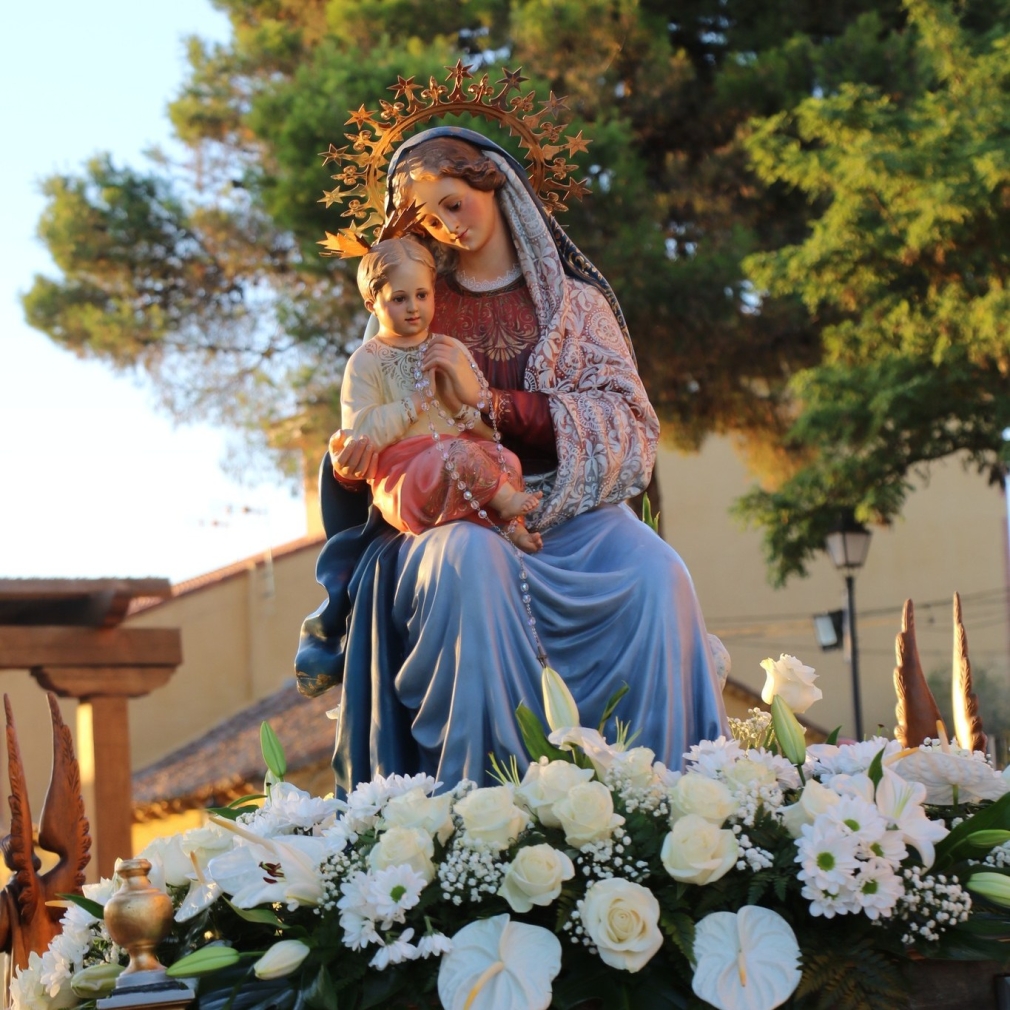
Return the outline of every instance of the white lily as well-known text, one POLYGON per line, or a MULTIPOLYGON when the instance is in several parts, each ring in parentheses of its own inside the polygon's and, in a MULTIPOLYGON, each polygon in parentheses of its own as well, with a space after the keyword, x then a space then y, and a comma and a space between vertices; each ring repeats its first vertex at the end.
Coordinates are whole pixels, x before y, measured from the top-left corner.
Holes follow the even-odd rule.
POLYGON ((290 939, 276 942, 253 964, 253 971, 257 978, 264 980, 277 979, 291 974, 300 967, 310 953, 310 948, 300 940, 290 939))
POLYGON ((884 768, 882 778, 877 787, 876 800, 878 809, 905 841, 917 850, 926 869, 932 866, 935 856, 934 843, 943 839, 949 831, 942 821, 930 819, 923 808, 927 793, 926 786, 920 782, 909 782, 888 768, 884 768))
POLYGON ((602 779, 612 764, 618 749, 610 745, 597 730, 577 726, 553 731, 548 738, 550 743, 558 748, 571 750, 578 746, 591 761, 598 777, 602 779))
POLYGON ((570 691, 559 674, 546 664, 543 668, 541 681, 543 700, 547 722, 552 731, 580 726, 580 717, 577 705, 570 691))
POLYGON ((190 883, 189 892, 176 912, 174 917, 176 922, 185 922, 194 917, 217 900, 223 892, 221 887, 216 881, 207 877, 194 851, 190 851, 190 859, 196 876, 190 883))
POLYGON ((512 921, 507 913, 467 924, 452 937, 452 949, 442 957, 438 978, 438 994, 444 1010, 547 1010, 552 1000, 552 982, 561 968, 561 943, 553 933, 541 927, 512 921))
POLYGON ((794 932, 786 921, 774 911, 757 906, 743 906, 738 913, 718 912, 706 916, 697 924, 694 947, 696 966, 691 986, 695 994, 719 1010, 772 1010, 786 1001, 798 986, 801 978, 800 951, 794 932))
POLYGON ((248 844, 237 846, 229 852, 210 861, 208 868, 213 878, 225 892, 232 895, 232 903, 238 908, 251 908, 261 904, 284 902, 292 909, 300 905, 316 905, 323 895, 320 867, 331 847, 327 838, 298 835, 287 836, 284 840, 261 838, 239 824, 212 816, 213 822, 243 838, 248 844))

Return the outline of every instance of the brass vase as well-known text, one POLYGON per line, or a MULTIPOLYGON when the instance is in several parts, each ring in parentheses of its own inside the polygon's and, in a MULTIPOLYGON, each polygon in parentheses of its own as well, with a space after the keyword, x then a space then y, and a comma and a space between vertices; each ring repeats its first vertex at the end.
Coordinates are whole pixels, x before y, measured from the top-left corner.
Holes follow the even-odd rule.
POLYGON ((129 952, 131 961, 122 974, 165 970, 153 952, 170 930, 174 911, 171 899, 165 892, 151 885, 148 877, 151 867, 149 860, 141 859, 121 860, 116 870, 122 882, 119 888, 106 904, 104 919, 110 935, 114 942, 129 952))

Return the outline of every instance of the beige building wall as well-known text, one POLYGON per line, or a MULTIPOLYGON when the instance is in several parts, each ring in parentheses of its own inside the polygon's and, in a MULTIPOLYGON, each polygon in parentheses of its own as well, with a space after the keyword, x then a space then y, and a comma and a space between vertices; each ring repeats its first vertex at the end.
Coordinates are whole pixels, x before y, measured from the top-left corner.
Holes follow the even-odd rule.
MULTIPOLYGON (((953 459, 934 465, 927 485, 922 480, 908 499, 905 516, 889 529, 874 528, 867 562, 857 576, 855 588, 864 725, 868 733, 880 722, 889 733, 894 725, 894 642, 905 597, 916 602, 918 643, 924 671, 950 668, 952 647, 951 598, 955 589, 963 595, 965 623, 973 665, 1005 678, 1010 677, 1006 585, 1006 519, 1003 493, 953 459)), ((786 651, 817 668, 825 698, 810 710, 808 718, 829 729, 841 723, 844 732, 853 733, 850 670, 841 650, 821 652, 814 635, 811 615, 844 607, 844 582, 825 553, 810 564, 810 578, 792 580, 784 590, 773 590, 767 583, 759 532, 741 529, 728 513, 731 503, 755 483, 727 438, 709 438, 701 454, 689 456, 663 450, 658 463, 663 498, 664 534, 685 560, 693 576, 709 629, 722 638, 733 658, 732 678, 759 691, 765 679, 759 661, 786 651)))
POLYGON ((310 538, 277 549, 272 558, 259 557, 221 573, 213 573, 179 587, 179 595, 126 619, 125 624, 136 627, 175 626, 182 630, 183 662, 169 683, 156 693, 130 702, 131 750, 134 770, 145 766, 198 737, 214 725, 279 688, 291 676, 301 621, 319 605, 324 595, 313 574, 321 540, 310 538))
MULTIPOLYGON (((949 667, 952 637, 949 600, 955 588, 964 596, 966 624, 973 663, 1003 677, 1009 677, 1004 502, 1001 492, 953 461, 935 465, 929 484, 910 495, 904 519, 888 530, 874 530, 867 563, 856 582, 865 727, 893 726, 893 646, 905 597, 916 600, 921 659, 926 670, 949 667)), ((258 557, 178 586, 176 597, 127 618, 127 625, 182 628, 183 663, 167 686, 129 704, 133 768, 143 767, 206 732, 211 726, 271 692, 290 676, 300 623, 324 598, 313 572, 322 539, 310 538, 276 549, 273 559, 258 557)), ((733 501, 753 483, 728 439, 710 438, 700 455, 659 454, 665 533, 690 567, 710 630, 720 635, 733 657, 733 679, 759 692, 765 677, 758 664, 764 657, 790 652, 817 668, 826 698, 808 713, 809 720, 829 729, 838 724, 852 732, 850 675, 842 651, 821 653, 814 638, 811 615, 842 606, 843 582, 825 555, 813 563, 810 576, 776 592, 767 584, 758 532, 741 530, 727 513, 733 501)), ((44 695, 26 671, 0 672, 0 690, 11 695, 25 759, 34 817, 38 819, 51 764, 51 741, 44 695)), ((64 719, 75 726, 76 703, 63 700, 64 719)))

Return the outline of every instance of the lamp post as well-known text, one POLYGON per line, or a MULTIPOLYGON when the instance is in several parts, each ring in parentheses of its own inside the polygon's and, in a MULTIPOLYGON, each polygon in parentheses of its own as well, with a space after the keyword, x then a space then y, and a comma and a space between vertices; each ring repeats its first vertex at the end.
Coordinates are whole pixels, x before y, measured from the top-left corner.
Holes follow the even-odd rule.
POLYGON ((836 526, 827 535, 825 547, 835 567, 843 573, 846 585, 847 623, 856 740, 860 742, 863 738, 862 714, 860 690, 854 590, 854 574, 864 563, 868 552, 871 536, 870 531, 855 519, 851 510, 844 513, 836 526))

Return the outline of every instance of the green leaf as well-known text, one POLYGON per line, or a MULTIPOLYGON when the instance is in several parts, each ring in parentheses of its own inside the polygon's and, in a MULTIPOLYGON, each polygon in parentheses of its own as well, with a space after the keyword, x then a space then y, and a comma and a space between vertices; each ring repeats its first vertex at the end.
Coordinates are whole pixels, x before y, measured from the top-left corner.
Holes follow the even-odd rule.
MULTIPOLYGON (((598 731, 602 734, 606 723, 624 696, 629 692, 630 688, 627 683, 623 683, 608 700, 603 711, 598 727, 598 731)), ((646 495, 645 501, 648 500, 646 495)))
POLYGON ((272 728, 267 721, 262 721, 260 728, 260 740, 264 763, 277 781, 283 780, 287 767, 283 746, 272 728))
POLYGON ((884 752, 884 748, 882 748, 874 757, 868 769, 867 774, 873 783, 876 790, 883 776, 883 768, 882 764, 884 752))
POLYGON ((104 907, 99 903, 82 895, 70 893, 58 893, 55 897, 72 902, 82 908, 97 919, 104 920, 104 907))
POLYGON ((229 907, 242 919, 249 922, 264 924, 283 929, 287 927, 277 916, 271 909, 261 908, 244 909, 236 906, 230 900, 225 899, 229 907))
POLYGON ((228 808, 235 808, 243 806, 245 804, 250 804, 249 809, 256 809, 257 807, 250 802, 267 798, 265 793, 253 793, 245 795, 234 800, 228 804, 228 808))
POLYGON ((305 1004, 312 1010, 338 1010, 339 1001, 337 992, 332 978, 326 965, 321 965, 317 974, 305 994, 305 1004))
POLYGON ((839 725, 828 735, 825 741, 826 745, 836 746, 841 730, 841 726, 839 725))
POLYGON ((658 534, 659 532, 659 512, 653 517, 651 502, 647 493, 643 494, 642 503, 641 519, 648 527, 658 534))
POLYGON ((956 854, 967 843, 970 836, 981 830, 1002 829, 1010 829, 1010 794, 1009 792, 989 806, 985 807, 950 831, 948 835, 936 845, 936 854, 933 869, 934 873, 941 872, 956 861, 956 854))
POLYGON ((228 820, 235 821, 244 813, 250 813, 260 808, 250 804, 249 806, 237 807, 232 806, 207 808, 207 812, 217 815, 228 820))
POLYGON ((532 761, 539 761, 540 757, 545 756, 552 760, 571 760, 570 756, 565 752, 553 746, 548 740, 542 724, 534 712, 521 703, 516 710, 516 716, 526 749, 532 761))
POLYGON ((201 948, 183 957, 166 969, 167 976, 175 978, 198 977, 233 966, 241 960, 242 955, 233 947, 215 944, 201 948))

